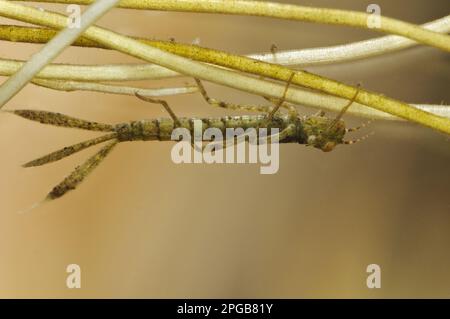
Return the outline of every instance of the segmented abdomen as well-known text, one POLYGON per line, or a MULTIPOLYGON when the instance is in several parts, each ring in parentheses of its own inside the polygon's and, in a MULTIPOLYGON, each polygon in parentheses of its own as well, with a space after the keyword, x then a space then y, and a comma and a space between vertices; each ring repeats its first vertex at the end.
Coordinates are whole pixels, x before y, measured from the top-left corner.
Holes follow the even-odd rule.
MULTIPOLYGON (((281 131, 290 124, 290 120, 286 117, 274 117, 270 123, 267 123, 265 115, 257 115, 253 116, 230 116, 214 118, 180 118, 180 127, 185 128, 194 136, 194 121, 198 120, 202 122, 202 133, 209 128, 216 128, 220 130, 225 137, 226 135, 226 128, 241 128, 245 130, 249 128, 257 128, 262 127, 268 129, 273 128, 277 128, 281 131)), ((152 140, 157 140, 164 141, 171 140, 172 133, 176 126, 173 120, 169 118, 158 118, 158 119, 134 121, 129 123, 119 124, 115 126, 119 141, 152 140)))

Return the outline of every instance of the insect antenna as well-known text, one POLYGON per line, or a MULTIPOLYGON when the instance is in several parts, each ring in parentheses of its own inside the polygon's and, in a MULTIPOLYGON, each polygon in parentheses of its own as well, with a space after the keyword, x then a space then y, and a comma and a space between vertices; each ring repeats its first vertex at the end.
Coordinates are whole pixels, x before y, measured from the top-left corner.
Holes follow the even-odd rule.
POLYGON ((375 133, 373 132, 370 133, 364 136, 353 140, 345 141, 344 141, 341 143, 349 145, 354 144, 360 142, 366 139, 375 133))
POLYGON ((194 78, 200 93, 206 102, 211 105, 217 107, 233 110, 237 110, 257 112, 270 112, 271 108, 269 106, 255 105, 246 105, 236 104, 218 100, 214 98, 210 98, 203 84, 198 78, 194 78))
POLYGON ((74 190, 95 168, 103 161, 113 148, 117 145, 118 141, 119 140, 115 139, 102 148, 95 154, 88 159, 82 164, 74 169, 75 170, 60 183, 52 189, 52 190, 46 197, 45 201, 57 199, 65 194, 69 191, 74 190))
POLYGON ((40 166, 49 163, 57 161, 89 147, 112 139, 117 137, 117 133, 111 133, 113 134, 108 134, 76 144, 68 146, 56 151, 24 164, 23 167, 31 167, 40 166))
POLYGON ((115 131, 115 127, 112 125, 94 122, 71 117, 60 113, 44 111, 34 110, 7 110, 3 111, 14 114, 29 120, 60 127, 77 128, 92 131, 112 132, 115 131))
POLYGON ((373 120, 370 120, 365 123, 360 124, 358 127, 350 128, 346 128, 345 130, 346 134, 348 132, 354 132, 366 127, 373 122, 371 121, 373 120))

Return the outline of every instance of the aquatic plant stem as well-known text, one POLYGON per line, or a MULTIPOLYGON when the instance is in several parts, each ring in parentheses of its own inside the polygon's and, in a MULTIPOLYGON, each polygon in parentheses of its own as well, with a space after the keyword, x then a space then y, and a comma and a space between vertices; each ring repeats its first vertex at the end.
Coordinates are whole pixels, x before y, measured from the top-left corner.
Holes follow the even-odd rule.
MULTIPOLYGON (((278 98, 283 95, 283 90, 269 91, 267 86, 253 78, 209 65, 204 64, 172 54, 102 28, 90 26, 84 34, 85 37, 122 52, 171 69, 175 71, 231 87, 240 89, 260 95, 278 98)), ((232 56, 231 63, 243 62, 241 69, 252 69, 255 74, 266 75, 287 81, 294 71, 293 83, 350 99, 354 96, 357 89, 353 87, 303 71, 295 71, 279 66, 261 62, 255 63, 255 59, 250 63, 244 60, 239 61, 239 56, 232 56)), ((450 134, 450 120, 412 107, 404 103, 388 98, 376 93, 360 90, 356 101, 380 110, 441 131, 450 134)), ((0 15, 22 21, 54 28, 64 28, 65 18, 59 15, 47 12, 42 12, 36 9, 1 0, 0 5, 0 15)), ((285 99, 291 102, 291 96, 289 91, 285 99)))
MULTIPOLYGON (((413 24, 380 15, 380 23, 379 28, 371 28, 368 22, 372 15, 365 12, 324 8, 311 7, 265 1, 233 0, 182 0, 121 0, 118 6, 122 8, 172 11, 193 12, 227 14, 253 16, 258 16, 301 21, 336 25, 340 25, 363 28, 386 33, 400 35, 416 41, 425 44, 450 52, 450 37, 446 35, 430 31, 413 24)), ((91 4, 94 0, 39 0, 36 2, 44 2, 69 4, 73 3, 86 5, 91 4)))
POLYGON ((66 29, 64 29, 45 45, 40 51, 33 55, 29 61, 16 73, 0 86, 0 109, 40 71, 63 51, 68 46, 77 38, 92 24, 99 18, 118 3, 118 0, 99 0, 87 8, 80 18, 80 25, 75 27, 60 25, 66 29))

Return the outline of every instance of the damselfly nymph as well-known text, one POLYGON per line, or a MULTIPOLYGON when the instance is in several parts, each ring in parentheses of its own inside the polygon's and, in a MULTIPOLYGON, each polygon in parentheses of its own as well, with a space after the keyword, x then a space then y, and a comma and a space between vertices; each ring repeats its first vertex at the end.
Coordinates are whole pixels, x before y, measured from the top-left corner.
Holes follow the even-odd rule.
POLYGON ((27 167, 34 167, 57 161, 89 147, 108 141, 99 151, 79 166, 47 195, 46 199, 51 200, 61 197, 69 191, 74 189, 97 167, 118 143, 134 141, 171 141, 172 133, 176 128, 185 128, 194 135, 194 121, 200 120, 202 124, 202 131, 212 128, 220 130, 225 137, 226 130, 231 128, 254 129, 266 128, 269 132, 272 128, 278 129, 277 139, 279 143, 295 143, 313 147, 328 153, 340 144, 353 144, 365 138, 348 141, 344 140, 345 133, 358 130, 360 127, 348 129, 342 119, 343 115, 353 102, 358 93, 358 89, 349 102, 335 118, 327 118, 323 112, 308 116, 300 116, 295 108, 283 104, 289 85, 289 81, 282 98, 278 100, 275 107, 249 107, 217 101, 208 97, 202 83, 197 80, 200 91, 208 103, 226 108, 260 111, 266 112, 266 115, 227 116, 214 118, 178 118, 173 112, 165 101, 152 99, 135 94, 140 98, 149 102, 162 104, 170 115, 170 118, 163 118, 140 120, 112 125, 78 119, 60 113, 32 110, 20 110, 6 111, 27 119, 50 125, 96 131, 105 132, 105 135, 63 148, 27 163, 22 166, 27 167), (288 113, 278 113, 280 107, 288 108, 288 113))

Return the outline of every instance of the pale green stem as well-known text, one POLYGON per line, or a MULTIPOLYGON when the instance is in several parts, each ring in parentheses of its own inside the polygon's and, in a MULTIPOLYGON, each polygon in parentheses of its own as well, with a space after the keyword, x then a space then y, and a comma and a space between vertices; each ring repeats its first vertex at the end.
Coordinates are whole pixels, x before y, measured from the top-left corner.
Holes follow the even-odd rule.
MULTIPOLYGON (((99 0, 87 8, 80 18, 80 24, 76 27, 68 26, 47 43, 39 52, 35 53, 27 63, 16 73, 0 86, 0 109, 18 92, 41 70, 54 59, 68 46, 76 39, 92 24, 109 10, 115 6, 119 0, 99 0)), ((64 23, 61 27, 65 27, 64 23)))
MULTIPOLYGON (((81 79, 82 81, 113 80, 121 81, 128 80, 139 80, 151 78, 151 72, 134 72, 139 66, 97 66, 57 65, 48 65, 39 75, 39 79, 35 78, 32 82, 37 82, 43 86, 54 89, 66 87, 66 83, 75 82, 79 81, 60 81, 58 77, 81 79), (41 78, 54 79, 58 80, 44 80, 41 78), (56 82, 62 83, 56 86, 56 82), (79 68, 83 70, 78 72, 79 68), (97 75, 101 76, 99 79, 97 75)), ((338 111, 346 103, 345 99, 293 87, 289 90, 292 94, 292 99, 296 104, 308 106, 325 110, 338 111)), ((358 103, 354 103, 347 113, 363 117, 392 120, 401 120, 397 117, 368 107, 358 103)), ((450 107, 441 105, 424 105, 410 104, 413 106, 422 110, 442 116, 450 118, 450 107)), ((281 86, 278 84, 267 82, 267 85, 271 86, 271 90, 276 90, 281 86)), ((11 66, 6 70, 12 74, 19 66, 11 66)), ((88 83, 97 84, 92 82, 82 82, 84 87, 88 83)), ((0 61, 0 70, 2 67, 2 61, 0 61)), ((14 61, 14 65, 17 63, 24 63, 14 61)), ((263 83, 267 81, 258 80, 263 83)), ((12 60, 7 62, 13 63, 12 60)))
MULTIPOLYGON (((60 64, 49 64, 42 71, 38 73, 36 77, 47 79, 62 80, 87 81, 131 81, 157 79, 166 78, 176 76, 180 76, 180 73, 152 64, 127 64, 105 65, 82 65, 60 64)), ((16 60, 0 59, 0 75, 7 76, 14 74, 25 62, 16 60)))
MULTIPOLYGON (((349 26, 368 29, 387 33, 400 35, 424 44, 430 45, 443 50, 450 52, 450 37, 446 35, 441 34, 424 29, 416 25, 388 17, 380 16, 380 24, 379 28, 371 28, 368 21, 373 18, 373 15, 363 12, 303 6, 264 1, 232 0, 155 0, 122 0, 118 6, 123 8, 174 11, 231 14, 253 16, 259 16, 328 24, 349 26)), ((82 4, 90 4, 94 0, 40 0, 36 2, 60 3, 67 4, 71 3, 82 4)))
POLYGON ((124 95, 135 95, 138 93, 143 96, 154 97, 159 97, 186 94, 198 92, 197 86, 174 87, 150 89, 126 86, 122 86, 92 82, 66 81, 35 79, 31 82, 36 85, 56 90, 65 91, 88 91, 124 95))
MULTIPOLYGON (((392 35, 346 44, 326 47, 295 50, 277 51, 275 54, 271 52, 260 54, 253 54, 247 56, 258 60, 283 65, 296 66, 305 66, 331 64, 378 56, 398 51, 418 45, 415 41, 399 36, 392 35)), ((442 18, 422 25, 423 28, 441 33, 446 33, 450 32, 450 15, 442 18)))
MULTIPOLYGON (((247 57, 262 61, 284 65, 299 66, 304 66, 336 63, 377 56, 416 46, 418 43, 403 37, 397 36, 385 36, 379 38, 371 39, 342 45, 307 49, 280 51, 265 53, 260 53, 247 55, 247 57)), ((6 25, 0 25, 0 40, 19 42, 36 43, 46 43, 56 34, 55 30, 49 29, 6 25)), ((423 28, 442 33, 448 33, 450 30, 450 15, 442 18, 422 25, 423 28)), ((72 45, 84 47, 89 47, 106 48, 97 43, 84 38, 79 38, 72 45)), ((157 45, 163 41, 152 41, 144 39, 138 39, 141 41, 153 45, 157 45)), ((195 49, 197 47, 184 44, 185 48, 195 49)), ((175 75, 171 71, 170 76, 175 75)))
MULTIPOLYGON (((276 98, 282 96, 284 90, 283 86, 270 92, 268 84, 259 82, 253 78, 187 59, 150 46, 108 30, 97 27, 91 27, 83 34, 86 38, 131 55, 166 67, 178 72, 260 95, 276 98)), ((450 120, 412 107, 404 103, 388 98, 376 93, 360 90, 356 100, 358 102, 441 131, 450 134, 450 120)), ((0 14, 6 17, 54 28, 63 28, 65 19, 59 15, 22 6, 1 0, 0 5, 0 14)), ((357 89, 349 86, 302 71, 297 71, 291 82, 349 99, 355 95, 357 89)), ((272 64, 272 69, 268 69, 268 65, 261 62, 255 69, 254 60, 250 63, 244 60, 242 68, 254 68, 255 73, 276 77, 275 73, 282 73, 277 75, 287 82, 294 71, 272 64)), ((296 103, 292 99, 294 93, 290 89, 285 100, 296 103)), ((240 58, 236 56, 229 56, 236 64, 240 58)))
MULTIPOLYGON (((142 91, 143 89, 100 84, 101 83, 89 82, 67 81, 52 80, 34 79, 33 83, 41 86, 57 90, 88 90, 106 93, 125 94, 134 95, 137 89, 141 95, 153 96, 157 96, 180 94, 198 91, 196 87, 188 86, 184 88, 170 88, 142 91)), ((347 100, 341 98, 307 90, 296 88, 291 88, 290 91, 293 91, 292 99, 296 101, 296 104, 337 112, 341 110, 342 106, 346 104, 347 100)), ((403 120, 403 119, 384 112, 379 111, 355 102, 347 112, 349 114, 369 118, 387 120, 403 120)), ((414 107, 443 117, 450 118, 450 107, 445 105, 411 104, 414 107)), ((272 84, 274 89, 278 88, 279 84, 272 84)))

